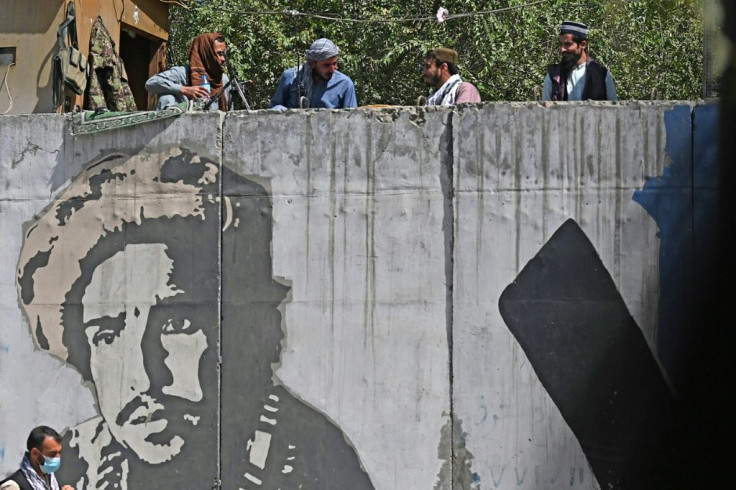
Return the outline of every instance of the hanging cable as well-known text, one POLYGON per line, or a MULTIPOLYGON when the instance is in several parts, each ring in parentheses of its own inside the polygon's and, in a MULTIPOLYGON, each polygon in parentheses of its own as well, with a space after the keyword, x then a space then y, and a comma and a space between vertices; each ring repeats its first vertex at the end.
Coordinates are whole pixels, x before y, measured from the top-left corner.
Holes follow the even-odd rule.
MULTIPOLYGON (((215 8, 225 13, 255 16, 280 16, 307 17, 334 22, 357 23, 389 23, 412 22, 425 22, 429 21, 441 23, 451 20, 468 17, 494 14, 531 7, 540 4, 549 2, 551 0, 539 0, 525 4, 490 10, 473 12, 467 12, 455 14, 451 14, 441 6, 436 15, 427 16, 423 15, 403 17, 371 18, 360 19, 341 17, 334 14, 301 12, 297 10, 263 11, 232 10, 223 8, 215 8)), ((179 4, 178 0, 171 3, 179 4)))
POLYGON ((7 81, 10 70, 11 67, 15 65, 15 63, 11 62, 6 71, 2 84, 0 84, 0 90, 3 84, 6 89, 9 101, 9 107, 1 115, 5 115, 9 113, 13 106, 13 101, 8 85, 7 81))
POLYGON ((159 0, 163 3, 173 4, 181 7, 187 9, 191 8, 190 7, 184 3, 181 2, 187 0, 182 0, 182 1, 178 0, 159 0))

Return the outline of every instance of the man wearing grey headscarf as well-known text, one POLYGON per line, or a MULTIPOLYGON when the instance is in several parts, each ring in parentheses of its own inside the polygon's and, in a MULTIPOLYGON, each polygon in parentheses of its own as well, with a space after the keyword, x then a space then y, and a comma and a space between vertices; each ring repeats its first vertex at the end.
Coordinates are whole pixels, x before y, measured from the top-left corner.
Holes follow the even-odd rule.
POLYGON ((300 67, 289 68, 283 72, 277 90, 271 101, 270 108, 283 110, 293 108, 326 108, 335 109, 357 107, 357 99, 353 82, 350 78, 337 70, 339 49, 330 39, 320 38, 312 44, 306 52, 306 63, 300 67))

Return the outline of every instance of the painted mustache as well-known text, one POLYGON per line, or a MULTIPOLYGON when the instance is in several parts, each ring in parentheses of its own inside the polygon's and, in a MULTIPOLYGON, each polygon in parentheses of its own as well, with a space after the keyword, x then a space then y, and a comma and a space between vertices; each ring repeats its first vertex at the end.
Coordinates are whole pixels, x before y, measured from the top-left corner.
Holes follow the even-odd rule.
POLYGON ((157 425, 164 424, 159 430, 164 430, 167 421, 161 418, 162 412, 165 407, 149 395, 139 395, 125 405, 117 416, 115 421, 118 426, 129 425, 136 425, 153 423, 157 425))

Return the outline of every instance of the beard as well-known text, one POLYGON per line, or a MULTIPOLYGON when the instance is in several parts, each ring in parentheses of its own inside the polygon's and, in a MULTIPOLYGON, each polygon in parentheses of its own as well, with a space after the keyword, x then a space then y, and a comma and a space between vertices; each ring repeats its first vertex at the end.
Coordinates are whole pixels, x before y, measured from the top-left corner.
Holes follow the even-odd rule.
POLYGON ((180 452, 164 463, 160 464, 151 464, 130 448, 125 448, 121 451, 129 466, 128 489, 148 488, 152 479, 160 478, 162 469, 166 472, 167 488, 210 488, 217 473, 216 463, 201 456, 217 453, 217 410, 213 410, 211 406, 195 408, 194 404, 181 400, 169 400, 167 404, 172 414, 167 418, 169 424, 164 432, 148 436, 147 441, 157 444, 166 444, 176 434, 185 440, 180 452), (196 426, 183 418, 184 412, 199 418, 196 426))
POLYGON ((582 55, 582 50, 577 53, 567 53, 562 55, 560 66, 561 66, 561 70, 565 73, 568 73, 577 66, 578 62, 582 55))
POLYGON ((332 78, 333 74, 334 73, 328 73, 322 74, 318 72, 315 70, 313 72, 315 76, 315 82, 319 82, 321 80, 326 82, 330 80, 332 78))
POLYGON ((425 82, 432 87, 438 90, 441 86, 441 78, 439 73, 435 73, 434 75, 429 75, 425 77, 425 82))

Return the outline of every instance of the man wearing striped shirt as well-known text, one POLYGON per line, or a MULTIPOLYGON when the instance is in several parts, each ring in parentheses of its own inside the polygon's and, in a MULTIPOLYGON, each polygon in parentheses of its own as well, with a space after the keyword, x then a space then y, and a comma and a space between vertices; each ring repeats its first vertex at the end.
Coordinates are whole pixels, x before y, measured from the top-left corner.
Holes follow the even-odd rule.
POLYGON ((474 85, 461 79, 457 65, 458 53, 454 50, 446 48, 438 48, 427 53, 422 73, 425 82, 435 89, 427 98, 426 105, 452 105, 464 103, 476 103, 481 102, 480 94, 474 85))

